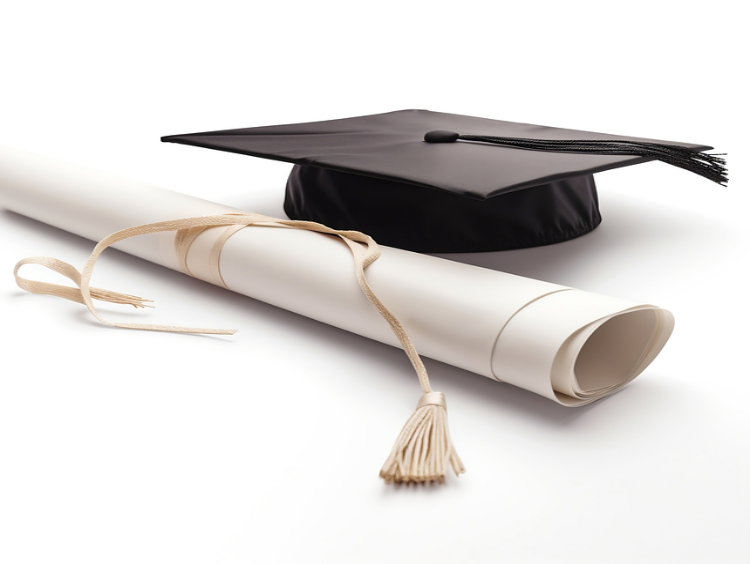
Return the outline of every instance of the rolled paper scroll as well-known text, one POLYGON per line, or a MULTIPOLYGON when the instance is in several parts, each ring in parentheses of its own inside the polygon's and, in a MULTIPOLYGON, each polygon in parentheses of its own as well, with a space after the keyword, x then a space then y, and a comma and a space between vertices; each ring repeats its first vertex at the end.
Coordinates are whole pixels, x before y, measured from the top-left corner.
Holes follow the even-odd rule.
MULTIPOLYGON (((566 406, 579 406, 616 392, 642 372, 663 348, 675 324, 671 313, 655 306, 619 299, 388 247, 381 247, 381 257, 367 268, 367 277, 374 292, 399 320, 420 354, 535 392, 566 406)), ((220 277, 234 291, 320 321, 397 347, 401 344, 362 292, 352 271, 350 250, 338 239, 304 230, 270 227, 252 227, 237 231, 224 244, 219 263, 220 277)), ((145 184, 4 147, 0 151, 0 206, 95 241, 116 231, 133 226, 181 218, 243 212, 230 207, 145 184)), ((214 283, 218 275, 211 270, 210 251, 224 230, 211 228, 198 235, 182 264, 175 251, 175 232, 154 233, 122 241, 114 246, 128 253, 214 283)))

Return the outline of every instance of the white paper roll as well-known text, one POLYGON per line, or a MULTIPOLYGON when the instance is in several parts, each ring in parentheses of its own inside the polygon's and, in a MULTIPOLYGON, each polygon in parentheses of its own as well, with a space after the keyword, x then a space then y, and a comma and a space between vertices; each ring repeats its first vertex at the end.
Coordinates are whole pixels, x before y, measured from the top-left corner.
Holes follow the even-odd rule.
MULTIPOLYGON (((372 289, 401 322, 420 354, 502 381, 508 382, 569 406, 582 405, 615 392, 642 372, 661 350, 672 332, 673 316, 663 309, 383 246, 381 257, 366 270, 372 289)), ((362 293, 355 278, 350 251, 339 239, 307 231, 267 227, 250 227, 237 232, 225 243, 220 262, 222 277, 232 290, 306 316, 394 346, 400 346, 390 328, 362 293)), ((121 229, 164 220, 241 211, 227 206, 9 148, 0 148, 0 206, 95 241, 121 229)), ((174 250, 174 232, 140 236, 115 245, 120 250, 176 270, 180 269, 174 250)), ((221 229, 209 229, 192 244, 187 262, 194 276, 210 281, 208 254, 221 229)))

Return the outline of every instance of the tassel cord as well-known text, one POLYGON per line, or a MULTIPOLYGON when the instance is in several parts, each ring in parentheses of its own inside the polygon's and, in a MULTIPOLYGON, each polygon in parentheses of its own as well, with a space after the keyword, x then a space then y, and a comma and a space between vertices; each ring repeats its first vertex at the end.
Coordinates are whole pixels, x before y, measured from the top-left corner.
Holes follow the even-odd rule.
POLYGON ((399 321, 386 307, 371 289, 363 270, 379 256, 379 251, 375 248, 377 255, 373 257, 373 249, 359 245, 350 238, 342 237, 343 241, 349 246, 354 257, 357 279, 363 292, 382 317, 387 321, 417 373, 424 394, 433 392, 426 369, 416 349, 399 321))
MULTIPOLYGON (((187 256, 190 246, 202 232, 209 228, 227 226, 227 231, 218 240, 218 248, 212 250, 216 265, 221 248, 228 238, 242 228, 254 225, 283 226, 337 236, 347 244, 353 256, 358 283, 363 292, 379 313, 388 323, 401 344, 416 371, 424 393, 432 393, 426 369, 419 355, 400 322, 374 293, 366 278, 365 269, 381 255, 378 246, 372 238, 360 232, 354 231, 336 230, 315 222, 277 219, 255 214, 223 214, 159 222, 125 229, 105 237, 95 247, 81 272, 65 262, 50 257, 33 257, 21 260, 15 266, 14 274, 19 287, 33 293, 54 295, 84 304, 99 321, 110 326, 133 329, 215 334, 233 334, 235 330, 225 330, 179 327, 160 325, 113 323, 101 318, 93 303, 94 299, 142 307, 149 301, 135 296, 111 292, 91 287, 90 282, 96 262, 101 254, 110 246, 128 238, 145 234, 175 231, 175 251, 184 273, 191 274, 187 264, 187 256), (18 273, 22 266, 32 263, 42 265, 71 279, 80 289, 24 279, 18 273)), ((218 282, 226 287, 219 275, 218 282)))
POLYGON ((22 260, 16 265, 15 274, 18 285, 28 291, 55 295, 85 304, 93 316, 104 324, 121 328, 189 333, 218 334, 233 334, 235 330, 193 328, 158 325, 109 322, 100 316, 93 304, 94 299, 145 307, 146 300, 132 296, 91 288, 90 281, 97 259, 106 248, 127 238, 143 234, 175 231, 175 252, 182 269, 188 274, 187 257, 190 246, 202 232, 209 228, 222 226, 226 227, 213 246, 209 259, 217 283, 226 287, 219 271, 219 258, 222 246, 234 233, 247 226, 287 227, 317 232, 338 237, 347 245, 353 256, 357 281, 366 297, 390 326, 415 369, 423 392, 416 409, 402 430, 379 475, 388 483, 407 483, 444 482, 448 463, 457 475, 465 470, 450 440, 447 424, 447 413, 443 394, 432 390, 424 363, 400 322, 374 293, 367 280, 364 270, 380 256, 379 248, 372 238, 360 232, 335 230, 314 222, 276 219, 256 214, 223 214, 160 222, 124 229, 102 239, 95 247, 81 272, 60 260, 41 257, 22 260), (23 279, 18 274, 19 268, 28 263, 41 264, 71 279, 79 289, 23 279))
MULTIPOLYGON (((226 232, 218 241, 218 248, 212 250, 217 267, 221 247, 226 240, 240 229, 254 225, 283 226, 337 236, 347 244, 353 256, 358 283, 364 294, 383 318, 387 321, 414 367, 424 393, 432 393, 426 369, 417 351, 401 324, 376 295, 367 280, 364 270, 380 256, 378 246, 372 238, 360 232, 354 231, 336 230, 315 222, 277 219, 255 214, 224 214, 212 216, 198 217, 159 222, 128 228, 107 236, 96 245, 80 274, 73 266, 57 259, 46 257, 33 257, 17 262, 14 273, 18 287, 33 293, 54 295, 86 305, 93 316, 103 323, 115 327, 144 330, 215 334, 233 334, 233 330, 178 327, 162 325, 113 323, 101 317, 93 303, 93 299, 134 306, 138 308, 147 307, 145 299, 91 287, 90 281, 96 263, 102 252, 112 245, 128 238, 144 234, 175 231, 175 251, 184 273, 191 274, 187 264, 187 256, 190 246, 202 232, 210 228, 227 226, 226 232), (23 265, 32 263, 42 265, 71 279, 79 289, 43 282, 38 282, 24 279, 17 273, 23 265)), ((226 287, 220 274, 217 281, 226 287)))
POLYGON ((611 155, 628 155, 652 158, 697 174, 724 186, 728 183, 726 161, 721 154, 701 153, 682 146, 624 140, 556 140, 521 138, 514 138, 474 135, 459 135, 457 139, 489 143, 521 149, 611 155))

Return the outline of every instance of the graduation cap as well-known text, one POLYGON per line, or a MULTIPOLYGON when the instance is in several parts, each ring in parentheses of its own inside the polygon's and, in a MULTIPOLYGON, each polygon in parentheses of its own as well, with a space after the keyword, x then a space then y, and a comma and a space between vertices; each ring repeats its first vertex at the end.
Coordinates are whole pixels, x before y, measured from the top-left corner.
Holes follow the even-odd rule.
POLYGON ((594 229, 601 221, 593 173, 657 159, 694 172, 723 185, 728 180, 722 157, 704 153, 710 146, 611 135, 420 110, 408 110, 346 119, 167 136, 162 140, 294 163, 286 188, 284 208, 289 218, 315 221, 337 229, 357 230, 369 234, 381 244, 421 252, 468 252, 504 250, 553 244, 577 237, 594 229))

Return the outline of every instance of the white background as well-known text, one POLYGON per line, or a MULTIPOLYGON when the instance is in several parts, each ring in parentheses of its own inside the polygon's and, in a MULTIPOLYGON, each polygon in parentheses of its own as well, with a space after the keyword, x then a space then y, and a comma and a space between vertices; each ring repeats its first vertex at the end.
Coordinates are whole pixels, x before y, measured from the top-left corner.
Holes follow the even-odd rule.
POLYGON ((110 317, 241 329, 234 337, 204 337, 117 330, 98 325, 78 304, 20 292, 11 275, 14 262, 29 255, 51 255, 81 266, 93 244, 6 211, 0 211, 0 562, 151 563, 449 563, 460 562, 723 563, 750 562, 748 304, 747 39, 740 2, 313 2, 23 1, 0 0, 0 142, 272 215, 279 215, 288 165, 160 142, 160 135, 325 119, 417 108, 611 133, 711 144, 730 155, 729 189, 658 162, 597 174, 604 222, 598 230, 575 241, 538 249, 452 258, 601 293, 657 304, 674 311, 678 323, 673 338, 651 367, 622 393, 588 407, 572 409, 434 361, 427 362, 435 387, 447 393, 453 440, 469 471, 440 487, 386 487, 376 475, 420 393, 404 353, 112 251, 97 269, 97 285, 153 298, 159 309, 144 314, 103 307, 110 317))

